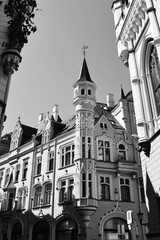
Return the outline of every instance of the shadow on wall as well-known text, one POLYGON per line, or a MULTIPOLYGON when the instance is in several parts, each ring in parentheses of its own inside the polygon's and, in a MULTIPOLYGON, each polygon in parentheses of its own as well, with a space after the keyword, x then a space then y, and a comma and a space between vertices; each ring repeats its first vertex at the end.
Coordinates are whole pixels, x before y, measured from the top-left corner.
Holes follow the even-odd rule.
POLYGON ((149 229, 149 233, 147 235, 148 238, 152 237, 152 239, 160 239, 160 197, 158 193, 155 193, 152 183, 147 172, 146 177, 146 194, 148 199, 149 209, 148 215, 149 229))

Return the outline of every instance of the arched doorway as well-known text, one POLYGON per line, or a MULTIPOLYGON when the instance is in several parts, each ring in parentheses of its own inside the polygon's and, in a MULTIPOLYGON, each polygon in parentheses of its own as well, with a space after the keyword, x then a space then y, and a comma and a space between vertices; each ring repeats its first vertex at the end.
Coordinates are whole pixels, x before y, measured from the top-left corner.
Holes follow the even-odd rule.
POLYGON ((128 226, 125 220, 120 218, 112 218, 105 222, 103 229, 103 240, 113 240, 111 239, 117 240, 122 239, 127 240, 131 240, 131 237, 130 232, 128 228, 128 226))
POLYGON ((56 240, 78 240, 78 228, 77 224, 74 220, 70 219, 67 219, 60 221, 57 226, 56 229, 56 240))
POLYGON ((36 223, 33 229, 32 238, 32 240, 49 240, 50 229, 49 224, 45 221, 40 221, 36 223))
POLYGON ((22 227, 21 223, 17 222, 13 227, 12 229, 11 236, 11 240, 20 240, 22 236, 22 227))

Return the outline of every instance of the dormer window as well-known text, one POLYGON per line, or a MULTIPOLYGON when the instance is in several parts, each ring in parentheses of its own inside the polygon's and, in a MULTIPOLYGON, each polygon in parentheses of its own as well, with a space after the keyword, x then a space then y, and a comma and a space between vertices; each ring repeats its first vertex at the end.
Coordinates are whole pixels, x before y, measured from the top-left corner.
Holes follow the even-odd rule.
POLYGON ((85 89, 81 89, 81 95, 84 95, 85 93, 85 89))

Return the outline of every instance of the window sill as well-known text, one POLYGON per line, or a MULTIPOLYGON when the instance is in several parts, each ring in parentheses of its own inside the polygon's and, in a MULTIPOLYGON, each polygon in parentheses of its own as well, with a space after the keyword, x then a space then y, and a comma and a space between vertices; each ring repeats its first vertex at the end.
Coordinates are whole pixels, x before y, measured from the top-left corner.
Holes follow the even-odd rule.
POLYGON ((47 171, 46 174, 53 173, 53 170, 49 170, 51 171, 47 171))
POLYGON ((20 181, 24 181, 28 179, 27 178, 24 178, 20 181))
POLYGON ((59 170, 65 169, 69 167, 71 167, 75 165, 75 163, 69 165, 67 165, 63 167, 60 167, 59 170))
POLYGON ((39 209, 51 207, 51 204, 47 204, 45 205, 33 206, 32 209, 36 209, 34 210, 39 209))
POLYGON ((41 174, 37 174, 39 175, 35 175, 34 178, 41 177, 43 175, 41 174))

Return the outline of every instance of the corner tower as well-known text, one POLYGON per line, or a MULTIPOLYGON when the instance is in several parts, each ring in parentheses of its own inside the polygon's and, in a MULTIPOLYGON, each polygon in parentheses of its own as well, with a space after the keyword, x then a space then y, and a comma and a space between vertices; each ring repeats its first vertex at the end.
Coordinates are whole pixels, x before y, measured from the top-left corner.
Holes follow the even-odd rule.
POLYGON ((96 85, 91 79, 87 65, 86 60, 84 55, 84 57, 82 67, 80 72, 80 76, 78 81, 73 85, 74 89, 74 99, 73 103, 75 107, 76 113, 76 150, 75 159, 84 158, 94 158, 93 153, 93 143, 94 121, 94 108, 96 104, 96 85))

